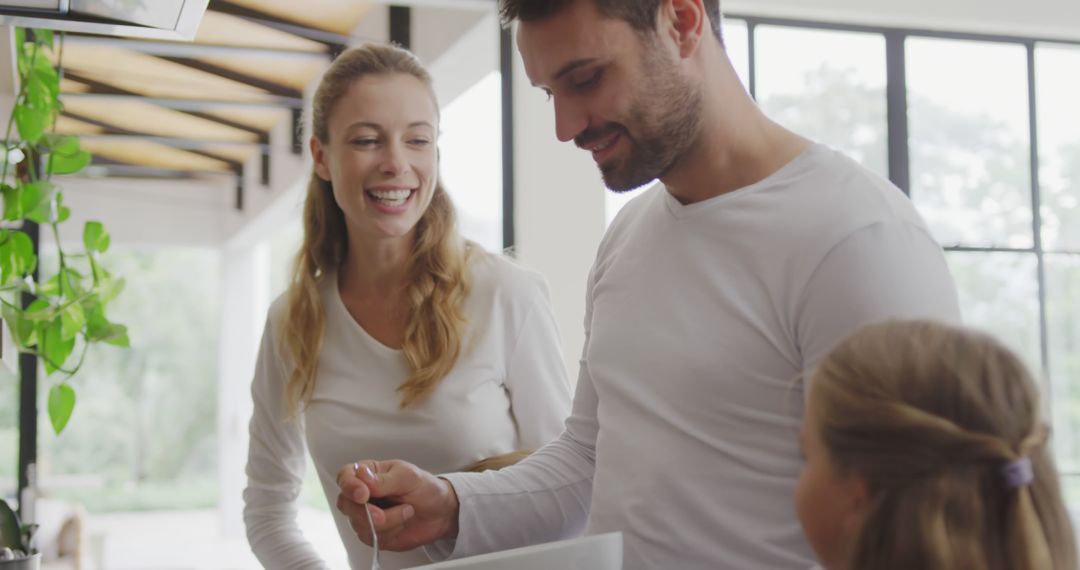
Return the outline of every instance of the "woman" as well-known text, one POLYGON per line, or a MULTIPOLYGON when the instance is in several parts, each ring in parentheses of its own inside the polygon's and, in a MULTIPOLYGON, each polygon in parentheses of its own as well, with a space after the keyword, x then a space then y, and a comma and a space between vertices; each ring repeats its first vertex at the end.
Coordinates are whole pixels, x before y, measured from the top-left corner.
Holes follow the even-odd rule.
POLYGON ((812 381, 801 437, 806 461, 794 501, 807 538, 827 570, 1076 570, 1076 546, 1040 416, 1036 385, 1018 357, 991 337, 973 331, 925 321, 898 321, 867 327, 847 339, 822 362, 812 381))
MULTIPOLYGON (((339 467, 360 457, 405 457, 436 472, 456 470, 493 455, 540 446, 557 435, 569 410, 569 385, 558 348, 558 338, 543 279, 463 239, 457 232, 453 205, 438 180, 438 108, 428 73, 411 53, 392 46, 370 44, 346 51, 329 67, 314 97, 312 150, 314 168, 304 208, 304 236, 288 291, 271 306, 260 350, 252 392, 254 401, 244 509, 249 543, 266 568, 322 568, 325 564, 298 531, 295 503, 302 482, 307 444, 330 505, 337 497, 334 475, 339 467)), ((356 539, 345 518, 333 510, 352 568, 370 568, 371 550, 356 539)), ((382 554, 383 568, 402 568, 428 562, 421 551, 382 554)))

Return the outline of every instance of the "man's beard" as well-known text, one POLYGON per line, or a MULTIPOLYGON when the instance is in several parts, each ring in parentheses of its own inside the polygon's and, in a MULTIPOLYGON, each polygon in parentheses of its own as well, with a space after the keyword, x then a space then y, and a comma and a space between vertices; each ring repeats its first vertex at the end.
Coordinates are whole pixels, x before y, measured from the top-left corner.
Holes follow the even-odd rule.
POLYGON ((649 51, 643 58, 643 77, 654 87, 651 91, 639 93, 637 98, 631 105, 628 124, 636 126, 636 133, 632 133, 624 124, 613 123, 599 130, 583 133, 578 138, 579 147, 585 141, 599 140, 618 132, 629 145, 629 152, 621 159, 612 160, 599 166, 606 186, 616 192, 625 192, 642 186, 666 174, 689 150, 700 134, 702 97, 701 89, 681 76, 656 51, 649 51))

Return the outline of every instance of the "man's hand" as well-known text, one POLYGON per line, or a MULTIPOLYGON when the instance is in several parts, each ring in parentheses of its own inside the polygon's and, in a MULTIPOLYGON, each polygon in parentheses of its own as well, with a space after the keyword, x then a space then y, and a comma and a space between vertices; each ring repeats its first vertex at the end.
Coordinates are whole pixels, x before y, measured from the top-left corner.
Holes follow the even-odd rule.
POLYGON ((385 461, 366 460, 344 466, 336 476, 340 491, 336 506, 349 520, 352 528, 362 542, 369 545, 372 541, 364 504, 370 502, 371 513, 381 548, 393 551, 406 551, 445 538, 453 538, 457 536, 458 502, 456 494, 451 484, 407 462, 395 460, 385 461))

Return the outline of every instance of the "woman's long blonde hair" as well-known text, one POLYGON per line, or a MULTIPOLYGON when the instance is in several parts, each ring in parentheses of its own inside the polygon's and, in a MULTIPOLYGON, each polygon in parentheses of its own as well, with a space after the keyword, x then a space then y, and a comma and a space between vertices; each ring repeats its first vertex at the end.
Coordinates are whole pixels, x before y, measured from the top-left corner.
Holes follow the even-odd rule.
POLYGON ((810 400, 827 453, 840 472, 864 476, 869 488, 869 508, 844 568, 850 570, 1076 570, 1077 557, 1072 528, 1063 503, 1057 474, 1046 442, 1047 432, 1040 418, 1037 387, 1019 357, 991 337, 973 331, 926 321, 897 321, 867 327, 847 339, 825 359, 814 376, 810 400), (1008 463, 1029 457, 1035 477, 1029 486, 1010 486, 1002 470, 1008 463))
MULTIPOLYGON (((428 395, 454 365, 462 349, 465 321, 462 306, 469 290, 468 263, 479 248, 458 234, 454 207, 441 182, 436 181, 430 204, 416 225, 414 249, 409 260, 408 317, 403 343, 403 351, 410 373, 399 389, 402 408, 414 405, 428 395)), ((283 319, 280 345, 291 358, 292 369, 286 388, 287 415, 293 417, 309 403, 314 389, 318 359, 323 342, 325 314, 319 291, 320 280, 335 273, 345 257, 348 243, 344 214, 334 199, 330 184, 312 172, 303 213, 304 234, 303 242, 296 256, 287 295, 287 306, 283 319)), ((434 100, 430 75, 415 56, 406 50, 391 45, 368 44, 344 51, 326 71, 313 98, 313 135, 325 145, 329 142, 328 119, 334 107, 355 81, 367 75, 400 73, 419 78, 429 89, 434 100)))

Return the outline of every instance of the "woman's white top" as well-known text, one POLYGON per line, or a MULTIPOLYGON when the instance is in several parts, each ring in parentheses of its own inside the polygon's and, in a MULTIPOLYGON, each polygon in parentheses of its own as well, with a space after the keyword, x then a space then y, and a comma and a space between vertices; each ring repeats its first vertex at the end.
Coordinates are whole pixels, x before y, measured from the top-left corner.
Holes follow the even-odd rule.
MULTIPOLYGON (((479 255, 472 264, 473 282, 463 310, 468 323, 462 353, 453 369, 421 404, 402 411, 398 389, 408 374, 402 351, 390 348, 370 336, 351 316, 340 297, 335 274, 321 280, 320 291, 326 316, 324 337, 312 400, 299 422, 286 421, 284 391, 290 368, 278 345, 280 321, 285 309, 284 294, 273 303, 265 326, 252 387, 254 409, 251 421, 244 517, 250 546, 266 569, 326 568, 326 564, 303 536, 297 524, 297 501, 305 471, 305 452, 309 450, 353 568, 370 568, 371 550, 357 539, 347 521, 334 507, 337 495, 336 473, 342 466, 363 458, 404 459, 434 473, 455 471, 479 459, 513 450, 538 448, 559 435, 570 409, 570 387, 559 349, 560 344, 544 279, 497 255, 479 255)), ((381 553, 381 565, 388 570, 429 562, 421 548, 408 553, 381 553)))

